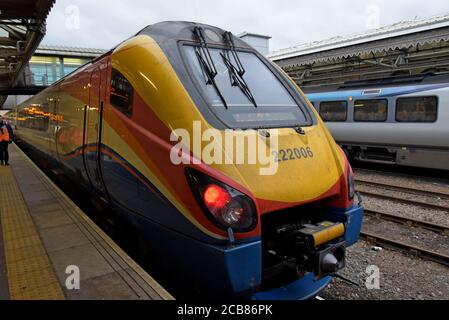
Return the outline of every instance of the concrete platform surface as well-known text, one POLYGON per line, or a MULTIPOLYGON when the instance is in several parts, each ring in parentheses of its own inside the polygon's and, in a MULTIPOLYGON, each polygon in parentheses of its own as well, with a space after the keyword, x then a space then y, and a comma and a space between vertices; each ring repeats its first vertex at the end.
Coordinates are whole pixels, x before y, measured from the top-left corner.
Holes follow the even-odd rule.
POLYGON ((165 299, 169 300, 174 298, 137 264, 97 226, 13 143, 10 147, 10 167, 0 165, 0 299, 42 299, 46 300, 57 299, 165 299))

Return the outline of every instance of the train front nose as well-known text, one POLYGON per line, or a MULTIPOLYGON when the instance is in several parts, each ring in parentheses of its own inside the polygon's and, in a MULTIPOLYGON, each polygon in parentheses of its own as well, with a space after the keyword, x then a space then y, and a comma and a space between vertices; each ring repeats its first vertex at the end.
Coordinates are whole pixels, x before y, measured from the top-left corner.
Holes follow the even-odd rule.
POLYGON ((305 128, 306 135, 302 136, 290 129, 280 130, 278 148, 274 154, 277 162, 277 169, 274 175, 260 175, 260 165, 234 165, 237 172, 233 177, 240 178, 247 189, 251 191, 251 195, 258 208, 260 227, 260 239, 250 245, 240 245, 235 242, 231 255, 226 249, 222 256, 228 268, 230 287, 241 292, 251 292, 253 299, 307 299, 322 290, 329 282, 332 276, 345 267, 346 248, 354 243, 358 238, 361 226, 363 211, 361 206, 353 204, 350 188, 351 172, 343 155, 332 149, 333 144, 323 140, 322 132, 316 127, 305 128), (240 249, 247 258, 241 260, 236 258, 240 249))

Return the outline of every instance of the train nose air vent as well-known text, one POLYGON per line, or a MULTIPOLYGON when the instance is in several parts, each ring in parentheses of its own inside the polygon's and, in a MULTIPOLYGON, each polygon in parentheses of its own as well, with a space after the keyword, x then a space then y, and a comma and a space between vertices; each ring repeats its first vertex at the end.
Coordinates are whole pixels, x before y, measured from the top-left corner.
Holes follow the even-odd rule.
POLYGON ((362 93, 362 95, 376 95, 380 94, 382 90, 380 89, 371 89, 367 90, 364 90, 362 93))

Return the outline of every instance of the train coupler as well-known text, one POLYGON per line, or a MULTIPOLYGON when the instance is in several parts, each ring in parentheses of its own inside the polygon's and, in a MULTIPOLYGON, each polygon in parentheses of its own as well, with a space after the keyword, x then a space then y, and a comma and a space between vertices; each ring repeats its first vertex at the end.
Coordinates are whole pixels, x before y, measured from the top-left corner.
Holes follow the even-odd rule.
POLYGON ((278 233, 285 233, 284 237, 290 239, 289 243, 293 244, 288 250, 291 255, 295 256, 298 265, 298 269, 309 271, 315 273, 315 279, 319 279, 327 275, 334 274, 345 266, 345 260, 346 248, 344 238, 345 227, 343 223, 335 223, 326 221, 315 224, 305 224, 298 228, 294 227, 278 230, 278 233))

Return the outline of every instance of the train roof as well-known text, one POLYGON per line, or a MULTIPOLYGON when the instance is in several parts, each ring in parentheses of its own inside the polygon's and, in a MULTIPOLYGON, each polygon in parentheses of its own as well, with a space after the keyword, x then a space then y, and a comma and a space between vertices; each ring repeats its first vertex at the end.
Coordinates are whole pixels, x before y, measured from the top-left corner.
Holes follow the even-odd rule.
POLYGON ((329 101, 334 100, 346 100, 350 97, 354 99, 386 98, 393 96, 410 94, 449 87, 449 83, 447 82, 419 83, 413 83, 405 85, 399 85, 383 86, 368 88, 370 87, 352 88, 346 88, 339 90, 333 90, 307 93, 308 98, 311 100, 325 100, 329 101))
MULTIPOLYGON (((181 40, 196 42, 197 40, 193 32, 193 29, 198 26, 204 29, 208 44, 213 45, 227 45, 223 36, 226 30, 210 25, 200 23, 185 21, 166 21, 164 22, 160 22, 146 27, 135 35, 148 35, 157 41, 159 45, 169 42, 177 42, 181 40)), ((233 36, 234 42, 236 47, 251 49, 252 47, 238 37, 233 36)))

